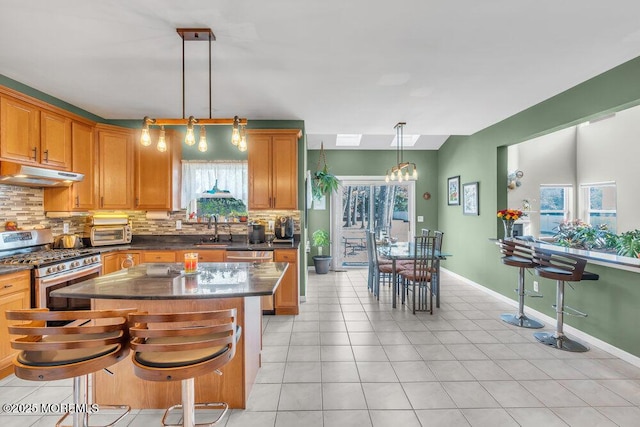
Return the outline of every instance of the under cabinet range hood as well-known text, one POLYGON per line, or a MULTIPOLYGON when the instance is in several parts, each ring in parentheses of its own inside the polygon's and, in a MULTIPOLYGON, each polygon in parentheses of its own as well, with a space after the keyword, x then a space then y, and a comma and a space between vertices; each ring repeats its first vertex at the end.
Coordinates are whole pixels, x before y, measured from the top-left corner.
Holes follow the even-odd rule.
POLYGON ((35 166, 23 165, 11 162, 2 161, 0 164, 0 184, 33 187, 62 187, 69 186, 73 183, 82 181, 84 177, 83 174, 66 171, 62 171, 35 166))

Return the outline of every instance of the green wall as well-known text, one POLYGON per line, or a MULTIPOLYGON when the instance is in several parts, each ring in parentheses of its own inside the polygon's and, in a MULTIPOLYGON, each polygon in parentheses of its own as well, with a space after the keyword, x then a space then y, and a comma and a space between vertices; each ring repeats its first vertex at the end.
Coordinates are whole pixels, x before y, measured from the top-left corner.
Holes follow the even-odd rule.
MULTIPOLYGON (((506 146, 533 138, 613 111, 617 111, 640 103, 640 58, 639 57, 470 136, 457 136, 449 138, 439 151, 438 185, 440 192, 438 207, 438 227, 445 232, 444 249, 454 255, 443 263, 443 267, 513 299, 517 278, 517 269, 501 265, 497 247, 489 239, 498 237, 502 227, 496 217, 496 210, 506 208, 506 146), (446 206, 446 177, 461 175, 461 182, 480 181, 480 216, 463 216, 461 206, 446 206)), ((639 274, 590 264, 587 269, 600 275, 600 281, 582 282, 573 289, 566 287, 566 304, 589 313, 588 318, 565 317, 566 323, 630 353, 640 357, 640 341, 633 325, 640 324, 640 312, 637 308, 640 297, 639 274)), ((527 299, 526 304, 550 316, 556 317, 552 306, 555 295, 555 283, 543 279, 539 281, 545 297, 541 299, 527 299)), ((526 275, 527 285, 531 287, 532 275, 526 275)), ((446 301, 446 289, 443 289, 443 301, 446 301)))
MULTIPOLYGON (((416 163, 419 175, 416 185, 416 216, 423 215, 426 222, 417 224, 418 228, 424 227, 434 229, 438 223, 438 187, 437 183, 438 173, 438 151, 416 151, 412 150, 404 152, 404 157, 416 163), (425 192, 429 192, 432 196, 430 200, 424 200, 422 196, 425 192)), ((331 173, 338 176, 384 176, 389 168, 397 163, 395 150, 325 150, 327 164, 331 173)), ((330 232, 330 204, 328 200, 327 210, 309 210, 309 234, 317 229, 322 228, 330 232)), ((308 167, 312 173, 316 171, 320 150, 308 150, 308 167)), ((316 248, 312 248, 312 254, 316 255, 316 248)), ((312 259, 308 261, 312 266, 312 259)))

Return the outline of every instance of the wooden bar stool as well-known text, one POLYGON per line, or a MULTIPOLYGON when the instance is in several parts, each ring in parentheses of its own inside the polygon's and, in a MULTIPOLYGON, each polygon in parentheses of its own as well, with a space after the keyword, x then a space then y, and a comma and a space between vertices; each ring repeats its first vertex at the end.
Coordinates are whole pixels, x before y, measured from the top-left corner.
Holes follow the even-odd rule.
MULTIPOLYGON (((6 317, 10 322, 8 329, 10 334, 18 336, 11 338, 11 347, 20 351, 13 361, 15 375, 20 378, 33 381, 49 381, 73 378, 73 388, 74 410, 72 414, 74 427, 88 426, 90 408, 88 400, 88 375, 111 366, 124 358, 129 352, 129 339, 127 315, 136 309, 50 311, 44 309, 6 310, 6 317), (64 326, 47 326, 47 322, 72 322, 64 326), (87 408, 78 412, 77 408, 87 408)), ((100 405, 99 409, 117 409, 125 411, 107 426, 112 426, 129 413, 131 407, 124 405, 100 405)), ((59 426, 71 414, 67 412, 55 425, 59 426)))
POLYGON ((228 404, 224 402, 206 403, 195 403, 195 377, 215 371, 222 375, 218 370, 232 360, 235 354, 237 339, 240 335, 236 319, 236 309, 180 313, 134 313, 129 316, 133 365, 135 374, 140 378, 150 381, 181 381, 182 402, 167 409, 162 420, 164 426, 209 426, 217 424, 224 416, 228 410, 228 404), (209 423, 196 424, 195 409, 215 409, 221 411, 217 419, 209 423), (167 418, 173 409, 182 409, 182 424, 167 424, 167 418))
MULTIPOLYGON (((517 326, 527 328, 540 328, 545 327, 543 323, 537 320, 527 317, 524 313, 524 299, 527 294, 525 287, 525 269, 535 268, 537 264, 534 260, 533 249, 529 246, 514 240, 502 240, 498 242, 501 252, 504 256, 501 259, 502 263, 509 266, 516 267, 519 269, 517 294, 518 292, 518 311, 515 315, 506 313, 501 315, 501 319, 505 322, 517 326)), ((533 297, 541 297, 541 295, 532 294, 533 297)))
POLYGON ((578 282, 584 280, 599 280, 599 275, 584 271, 588 260, 565 254, 552 254, 536 249, 534 251, 534 261, 539 265, 535 267, 535 271, 538 276, 558 281, 557 282, 556 291, 556 302, 555 306, 557 318, 556 330, 553 334, 541 332, 534 333, 535 338, 540 342, 555 348, 571 352, 585 352, 589 350, 588 347, 576 341, 569 339, 563 332, 564 314, 587 317, 587 314, 564 305, 564 288, 565 282, 578 282))

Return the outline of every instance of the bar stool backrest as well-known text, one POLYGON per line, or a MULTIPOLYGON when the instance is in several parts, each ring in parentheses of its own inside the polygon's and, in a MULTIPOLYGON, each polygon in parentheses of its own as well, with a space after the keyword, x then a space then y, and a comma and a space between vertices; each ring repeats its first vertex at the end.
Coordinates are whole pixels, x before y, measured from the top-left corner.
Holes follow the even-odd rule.
POLYGON ((539 276, 555 280, 568 281, 581 281, 587 263, 586 259, 581 258, 566 254, 559 254, 546 252, 536 248, 534 251, 534 260, 538 265, 535 269, 539 276))
POLYGON ((131 349, 135 351, 132 358, 136 375, 146 380, 157 381, 174 381, 192 378, 220 369, 235 356, 237 326, 236 322, 237 310, 232 309, 197 312, 169 313, 130 313, 131 349))
POLYGON ((526 244, 513 240, 500 240, 498 243, 500 250, 503 255, 502 260, 503 264, 517 267, 532 268, 538 265, 534 258, 534 252, 533 248, 526 244))
POLYGON ((121 360, 129 351, 129 337, 127 315, 136 309, 52 311, 44 309, 7 310, 5 316, 10 323, 8 328, 9 334, 14 335, 11 339, 11 348, 21 351, 14 359, 14 372, 18 378, 36 381, 48 381, 78 377, 99 371, 121 360), (47 326, 48 322, 71 322, 62 326, 47 326))

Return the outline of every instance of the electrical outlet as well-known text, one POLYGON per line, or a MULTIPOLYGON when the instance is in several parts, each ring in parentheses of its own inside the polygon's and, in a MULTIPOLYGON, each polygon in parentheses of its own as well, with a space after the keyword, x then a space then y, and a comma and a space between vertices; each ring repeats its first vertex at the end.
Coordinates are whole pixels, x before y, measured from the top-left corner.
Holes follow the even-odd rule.
POLYGON ((424 222, 424 216, 417 216, 417 222, 424 222))
POLYGON ((180 220, 176 220, 176 222, 175 226, 176 230, 181 230, 182 228, 182 221, 180 220))
POLYGON ((63 222, 63 234, 68 234, 69 232, 69 226, 70 226, 69 222, 63 222))
POLYGON ((534 292, 538 293, 539 291, 539 285, 538 281, 533 281, 533 288, 534 292))

